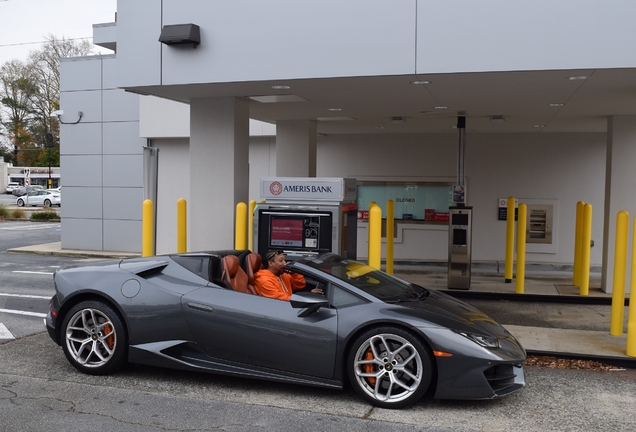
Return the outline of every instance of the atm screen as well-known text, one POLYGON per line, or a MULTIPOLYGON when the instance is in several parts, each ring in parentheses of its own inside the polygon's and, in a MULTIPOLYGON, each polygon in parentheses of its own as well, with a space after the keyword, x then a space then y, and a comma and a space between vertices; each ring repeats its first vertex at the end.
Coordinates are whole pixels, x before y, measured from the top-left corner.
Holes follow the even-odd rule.
POLYGON ((279 212, 269 209, 260 213, 259 224, 259 250, 264 246, 270 249, 279 249, 293 251, 309 251, 314 252, 331 250, 332 214, 325 212, 301 212, 295 213, 288 211, 279 212))
POLYGON ((293 219, 272 217, 271 221, 270 242, 271 246, 286 247, 290 246, 295 247, 303 247, 303 219, 293 219))
POLYGON ((454 213, 450 216, 452 216, 451 223, 453 225, 468 225, 469 221, 468 215, 467 213, 461 214, 454 213))

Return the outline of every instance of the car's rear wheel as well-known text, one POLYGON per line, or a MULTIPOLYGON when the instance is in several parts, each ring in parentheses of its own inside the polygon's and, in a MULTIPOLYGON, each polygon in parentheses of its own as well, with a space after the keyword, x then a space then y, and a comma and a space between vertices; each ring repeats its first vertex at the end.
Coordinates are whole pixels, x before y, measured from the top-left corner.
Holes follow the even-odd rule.
POLYGON ((352 385, 358 393, 373 405, 385 408, 400 408, 417 402, 430 386, 433 374, 433 364, 432 357, 427 347, 408 331, 395 327, 380 327, 368 331, 358 337, 354 342, 348 356, 348 375, 352 385))
POLYGON ((17 201, 17 205, 20 207, 23 207, 25 205, 23 200, 22 199, 18 199, 17 201))
POLYGON ((51 201, 48 199, 47 198, 44 202, 44 206, 47 207, 51 207, 51 201))
POLYGON ((103 375, 120 369, 126 363, 127 341, 126 330, 118 314, 108 305, 100 301, 84 301, 73 307, 66 315, 63 321, 62 328, 64 341, 62 345, 66 357, 73 366, 82 372, 94 375, 103 375))

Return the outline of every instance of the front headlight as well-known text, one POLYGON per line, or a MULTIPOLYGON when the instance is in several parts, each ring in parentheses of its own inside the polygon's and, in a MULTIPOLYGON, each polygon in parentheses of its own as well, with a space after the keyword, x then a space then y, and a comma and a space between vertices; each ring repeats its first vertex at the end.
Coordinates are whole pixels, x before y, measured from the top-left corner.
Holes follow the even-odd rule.
POLYGON ((483 347, 490 348, 499 348, 499 339, 495 337, 491 336, 485 336, 467 332, 456 331, 456 333, 461 335, 483 347))

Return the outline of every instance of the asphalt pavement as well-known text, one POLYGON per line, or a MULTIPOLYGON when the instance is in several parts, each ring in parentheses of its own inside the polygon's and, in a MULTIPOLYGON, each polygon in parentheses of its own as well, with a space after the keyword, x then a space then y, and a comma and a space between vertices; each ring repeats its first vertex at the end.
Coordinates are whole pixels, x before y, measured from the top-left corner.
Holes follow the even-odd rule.
MULTIPOLYGON (((516 280, 506 284, 500 263, 482 263, 474 266, 470 288, 466 290, 450 290, 447 286, 446 266, 426 264, 396 265, 394 275, 402 279, 432 289, 441 291, 472 304, 505 326, 520 342, 530 355, 548 355, 565 358, 593 360, 622 367, 636 368, 636 358, 626 355, 627 337, 636 338, 636 334, 627 335, 628 305, 623 306, 623 334, 619 336, 609 335, 610 328, 612 295, 600 290, 600 274, 597 270, 590 274, 590 287, 588 295, 581 295, 579 287, 573 286, 571 270, 544 265, 530 266, 526 270, 523 293, 516 293, 516 280)), ((120 258, 140 255, 123 252, 107 252, 61 249, 61 242, 8 249, 9 253, 27 253, 47 255, 104 258, 120 258)))

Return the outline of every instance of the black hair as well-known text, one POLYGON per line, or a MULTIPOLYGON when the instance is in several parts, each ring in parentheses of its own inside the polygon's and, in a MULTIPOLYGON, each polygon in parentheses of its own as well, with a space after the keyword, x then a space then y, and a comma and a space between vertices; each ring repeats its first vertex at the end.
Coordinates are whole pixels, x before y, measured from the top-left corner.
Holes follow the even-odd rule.
POLYGON ((266 269, 269 267, 269 261, 273 260, 276 256, 285 253, 281 250, 277 249, 272 249, 267 252, 264 256, 262 256, 263 267, 266 269))

